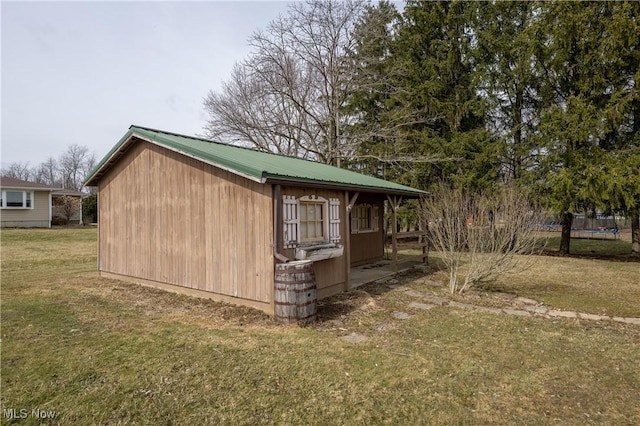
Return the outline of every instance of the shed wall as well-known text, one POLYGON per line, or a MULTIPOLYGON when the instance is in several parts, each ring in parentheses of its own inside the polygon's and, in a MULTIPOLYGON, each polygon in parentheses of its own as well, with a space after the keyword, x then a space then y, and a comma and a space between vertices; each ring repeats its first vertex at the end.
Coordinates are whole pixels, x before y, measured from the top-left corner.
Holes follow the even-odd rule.
MULTIPOLYGON (((5 208, 0 210, 0 227, 50 227, 49 216, 49 191, 40 191, 34 190, 33 209, 17 209, 5 208)), ((4 188, 10 192, 10 188, 4 188)))
POLYGON ((374 194, 360 194, 354 207, 350 215, 355 213, 355 207, 359 204, 364 204, 377 205, 379 210, 378 225, 378 231, 362 232, 355 234, 350 234, 351 250, 351 266, 357 266, 378 261, 382 259, 384 255, 384 239, 383 235, 384 207, 384 201, 382 197, 374 194))
POLYGON ((144 141, 137 141, 99 182, 99 267, 101 271, 223 296, 223 301, 231 297, 238 303, 250 305, 272 313, 274 284, 272 242, 272 209, 271 186, 257 183, 144 141))

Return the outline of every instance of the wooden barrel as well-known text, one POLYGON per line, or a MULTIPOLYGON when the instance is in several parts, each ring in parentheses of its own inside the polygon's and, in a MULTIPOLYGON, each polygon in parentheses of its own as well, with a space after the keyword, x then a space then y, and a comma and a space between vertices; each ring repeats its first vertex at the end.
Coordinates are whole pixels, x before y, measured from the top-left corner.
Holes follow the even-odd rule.
POLYGON ((276 321, 284 323, 297 323, 301 325, 306 325, 315 321, 317 309, 316 305, 317 297, 316 285, 312 261, 302 260, 304 261, 294 261, 275 265, 275 291, 274 295, 275 313, 275 317, 276 321))

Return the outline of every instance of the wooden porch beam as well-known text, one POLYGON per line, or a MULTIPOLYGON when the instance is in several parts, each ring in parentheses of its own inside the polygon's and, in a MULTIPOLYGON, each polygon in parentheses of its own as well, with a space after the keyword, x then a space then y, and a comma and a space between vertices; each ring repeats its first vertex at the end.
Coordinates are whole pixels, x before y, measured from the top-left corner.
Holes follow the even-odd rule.
MULTIPOLYGON (((351 277, 351 255, 350 257, 351 249, 351 245, 350 236, 351 232, 350 227, 350 220, 349 215, 352 205, 349 201, 349 191, 345 191, 344 194, 345 216, 343 221, 344 225, 343 225, 345 253, 344 252, 345 260, 345 279, 345 290, 349 290, 352 288, 351 277)), ((357 197, 359 193, 354 194, 353 203, 357 197)))
POLYGON ((356 192, 349 200, 349 195, 348 191, 345 191, 346 195, 345 200, 347 207, 347 213, 351 213, 350 212, 355 204, 360 193, 356 192))
POLYGON ((397 235, 397 209, 401 201, 401 197, 399 198, 394 195, 393 198, 387 194, 387 198, 391 206, 392 214, 392 225, 391 223, 392 231, 392 264, 394 273, 398 273, 398 258, 397 235))

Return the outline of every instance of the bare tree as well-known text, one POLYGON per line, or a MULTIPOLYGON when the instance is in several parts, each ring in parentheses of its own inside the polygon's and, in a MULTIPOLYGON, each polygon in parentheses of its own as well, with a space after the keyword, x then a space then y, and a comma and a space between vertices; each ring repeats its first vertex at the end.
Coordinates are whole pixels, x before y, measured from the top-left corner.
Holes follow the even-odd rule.
POLYGON ((82 200, 79 198, 65 195, 61 197, 56 197, 54 203, 57 208, 57 210, 62 216, 64 220, 64 224, 68 224, 75 215, 79 215, 82 204, 82 200))
POLYGON ((84 146, 80 146, 76 144, 73 144, 68 147, 66 152, 60 157, 59 163, 63 186, 65 188, 77 190, 79 191, 83 185, 83 179, 95 162, 95 156, 89 153, 88 147, 84 146))
POLYGON ((10 177, 16 179, 27 181, 31 179, 34 173, 28 162, 12 162, 8 167, 3 169, 1 174, 5 177, 10 177))
POLYGON ((60 175, 60 170, 57 162, 54 157, 49 157, 45 162, 41 163, 35 171, 34 182, 41 183, 52 186, 62 186, 60 175))
POLYGON ((502 187, 493 193, 471 195, 458 188, 452 188, 441 184, 429 200, 425 200, 425 207, 422 212, 428 224, 431 241, 449 270, 449 285, 451 293, 461 292, 493 276, 521 269, 528 266, 528 258, 520 255, 534 254, 542 250, 534 233, 545 216, 542 211, 534 205, 522 191, 514 187, 502 187))
POLYGON ((365 4, 363 0, 333 1, 310 0, 305 3, 292 3, 286 16, 281 16, 272 21, 266 30, 254 33, 249 42, 255 48, 247 59, 236 66, 229 82, 225 84, 221 93, 210 92, 205 99, 205 108, 210 116, 204 134, 210 138, 246 142, 259 149, 312 158, 326 163, 340 165, 340 160, 354 150, 342 133, 348 119, 340 114, 353 87, 353 61, 348 53, 353 50, 355 41, 353 34, 354 25, 365 4))

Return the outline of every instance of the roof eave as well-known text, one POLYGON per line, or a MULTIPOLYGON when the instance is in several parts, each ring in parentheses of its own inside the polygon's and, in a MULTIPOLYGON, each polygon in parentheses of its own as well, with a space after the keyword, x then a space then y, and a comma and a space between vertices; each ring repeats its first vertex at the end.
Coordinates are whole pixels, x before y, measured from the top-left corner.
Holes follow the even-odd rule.
POLYGON ((97 186, 98 181, 102 176, 113 164, 118 158, 124 154, 132 142, 134 132, 131 128, 111 150, 105 157, 89 174, 84 183, 85 186, 97 186))
POLYGON ((362 192, 395 195, 400 195, 409 198, 419 198, 427 193, 419 190, 408 190, 384 188, 351 184, 342 184, 312 180, 296 179, 273 175, 266 175, 264 179, 266 183, 287 185, 294 186, 301 186, 326 189, 339 190, 346 190, 362 192))

